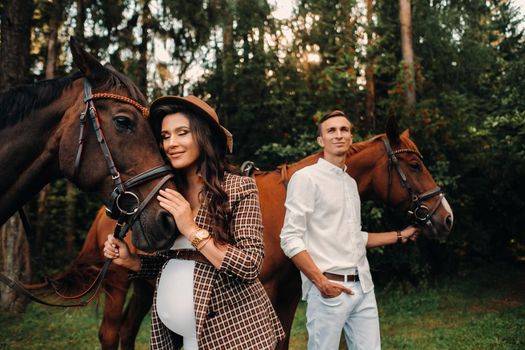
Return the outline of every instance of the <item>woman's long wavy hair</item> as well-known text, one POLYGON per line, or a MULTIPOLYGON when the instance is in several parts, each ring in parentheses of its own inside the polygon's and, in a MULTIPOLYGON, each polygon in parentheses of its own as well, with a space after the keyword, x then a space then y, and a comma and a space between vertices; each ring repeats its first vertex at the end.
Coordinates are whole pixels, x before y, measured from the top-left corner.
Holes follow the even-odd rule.
MULTIPOLYGON (((209 120, 208 116, 204 116, 177 104, 165 104, 151 111, 151 125, 163 155, 165 155, 162 145, 161 132, 162 120, 167 115, 181 112, 188 118, 192 136, 197 143, 200 151, 197 166, 197 171, 201 176, 204 182, 203 190, 199 194, 202 205, 207 205, 212 221, 214 239, 219 243, 233 242, 229 230, 229 224, 230 214, 228 206, 228 197, 222 186, 225 171, 230 172, 235 172, 235 168, 229 163, 226 157, 227 148, 225 136, 220 128, 209 120), (209 193, 209 201, 205 203, 205 194, 209 193)), ((175 175, 174 179, 178 190, 186 197, 188 184, 182 170, 174 169, 175 175)))

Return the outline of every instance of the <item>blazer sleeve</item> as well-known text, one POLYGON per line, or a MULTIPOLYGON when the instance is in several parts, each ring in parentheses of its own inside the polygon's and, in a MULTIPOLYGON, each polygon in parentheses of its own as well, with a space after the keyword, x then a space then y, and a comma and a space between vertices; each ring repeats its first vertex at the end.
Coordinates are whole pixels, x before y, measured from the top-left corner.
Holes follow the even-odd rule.
POLYGON ((137 272, 131 272, 127 275, 129 279, 141 278, 150 279, 156 278, 161 271, 167 259, 166 257, 157 255, 144 255, 138 254, 141 262, 141 269, 137 272))
POLYGON ((235 189, 237 199, 232 205, 232 210, 230 224, 229 228, 235 243, 230 245, 227 250, 219 271, 226 274, 231 277, 236 277, 243 282, 249 283, 256 281, 259 274, 264 255, 263 232, 262 217, 260 208, 258 191, 254 179, 247 177, 240 177, 240 183, 235 189))

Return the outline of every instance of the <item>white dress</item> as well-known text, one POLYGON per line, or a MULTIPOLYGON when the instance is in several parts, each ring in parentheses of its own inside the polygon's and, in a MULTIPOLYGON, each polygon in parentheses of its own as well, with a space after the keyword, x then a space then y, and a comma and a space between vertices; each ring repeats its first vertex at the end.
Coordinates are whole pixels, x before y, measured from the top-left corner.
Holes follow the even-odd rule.
MULTIPOLYGON (((164 268, 161 274, 157 289, 156 305, 159 318, 168 329, 184 338, 184 350, 197 349, 196 328, 196 323, 194 307, 193 288, 193 275, 196 261, 190 260, 170 259, 164 268)), ((186 237, 180 235, 175 241, 171 249, 194 249, 186 237)))

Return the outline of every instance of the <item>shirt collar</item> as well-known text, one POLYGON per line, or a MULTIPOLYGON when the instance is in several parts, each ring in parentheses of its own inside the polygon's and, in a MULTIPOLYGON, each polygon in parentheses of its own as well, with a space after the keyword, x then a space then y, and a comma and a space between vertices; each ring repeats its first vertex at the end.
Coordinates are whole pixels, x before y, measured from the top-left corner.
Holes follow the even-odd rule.
POLYGON ((322 158, 319 158, 317 164, 320 168, 331 172, 337 174, 342 174, 346 172, 347 168, 346 163, 343 170, 339 167, 329 162, 322 158))

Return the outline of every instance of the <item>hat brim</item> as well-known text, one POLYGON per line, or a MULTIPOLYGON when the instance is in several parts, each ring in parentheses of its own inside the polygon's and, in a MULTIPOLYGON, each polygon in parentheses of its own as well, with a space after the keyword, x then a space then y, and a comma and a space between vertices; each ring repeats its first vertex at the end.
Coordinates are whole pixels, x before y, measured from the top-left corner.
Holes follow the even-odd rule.
POLYGON ((153 114, 152 111, 159 107, 163 105, 176 104, 184 107, 199 114, 208 117, 208 121, 219 128, 225 137, 227 148, 230 153, 233 153, 233 137, 232 133, 221 125, 219 123, 210 113, 200 106, 180 96, 173 96, 163 96, 156 99, 150 106, 150 118, 153 114))

